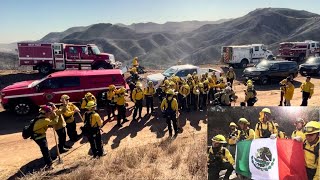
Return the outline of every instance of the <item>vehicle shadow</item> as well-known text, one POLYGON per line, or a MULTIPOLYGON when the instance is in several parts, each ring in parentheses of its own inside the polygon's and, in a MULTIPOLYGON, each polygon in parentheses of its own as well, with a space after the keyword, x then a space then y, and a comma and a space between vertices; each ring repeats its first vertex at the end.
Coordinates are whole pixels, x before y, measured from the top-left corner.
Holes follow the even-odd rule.
POLYGON ((25 73, 20 73, 12 74, 0 75, 1 80, 0 83, 0 89, 1 89, 16 82, 32 80, 40 79, 44 77, 46 77, 45 76, 35 72, 33 73, 29 73, 31 74, 25 73))
POLYGON ((0 112, 1 125, 0 128, 0 135, 3 135, 15 133, 22 132, 23 129, 25 125, 26 125, 34 118, 36 114, 32 114, 25 116, 18 116, 11 112, 7 111, 4 111, 0 112))

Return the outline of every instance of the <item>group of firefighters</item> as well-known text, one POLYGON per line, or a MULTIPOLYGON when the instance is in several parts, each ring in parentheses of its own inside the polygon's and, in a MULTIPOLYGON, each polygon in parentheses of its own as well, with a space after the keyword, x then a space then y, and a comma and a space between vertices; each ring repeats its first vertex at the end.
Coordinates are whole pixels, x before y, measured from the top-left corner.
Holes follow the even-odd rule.
MULTIPOLYGON (((219 174, 221 170, 227 170, 224 179, 229 179, 230 176, 235 168, 235 155, 237 142, 245 140, 251 140, 261 138, 269 138, 273 139, 278 138, 288 138, 284 132, 280 131, 278 123, 274 122, 269 108, 264 108, 260 113, 259 122, 255 125, 255 129, 250 129, 250 122, 245 118, 240 118, 238 121, 238 125, 232 121, 230 124, 230 132, 227 138, 220 134, 217 135, 212 138, 212 146, 209 146, 208 151, 208 169, 209 179, 219 179, 219 174)), ((299 142, 303 143, 304 154, 307 174, 309 180, 317 180, 320 176, 319 147, 320 140, 319 136, 320 130, 320 121, 309 121, 307 124, 302 118, 298 118, 295 122, 296 129, 292 133, 291 138, 299 142)))

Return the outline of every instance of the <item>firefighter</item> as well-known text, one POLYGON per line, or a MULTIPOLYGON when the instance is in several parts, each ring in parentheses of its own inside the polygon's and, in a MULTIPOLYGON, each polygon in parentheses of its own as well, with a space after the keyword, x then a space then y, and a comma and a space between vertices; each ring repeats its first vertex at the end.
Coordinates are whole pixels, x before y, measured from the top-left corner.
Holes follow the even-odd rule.
POLYGON ((133 67, 138 67, 139 65, 138 61, 138 57, 136 57, 133 59, 132 66, 133 67))
POLYGON ((209 98, 210 102, 212 100, 214 100, 215 88, 213 87, 217 84, 216 83, 212 78, 213 77, 208 77, 209 85, 208 83, 209 89, 209 98))
POLYGON ((153 97, 155 93, 155 88, 154 90, 153 82, 151 81, 148 82, 148 88, 147 86, 144 90, 144 94, 146 98, 146 104, 147 110, 147 114, 149 114, 149 109, 151 109, 151 113, 154 113, 154 110, 153 97))
POLYGON ((285 90, 284 96, 285 98, 285 106, 291 106, 291 102, 290 101, 292 100, 294 92, 295 87, 294 86, 292 82, 293 81, 287 80, 285 90))
POLYGON ((201 81, 203 83, 206 79, 207 81, 207 78, 205 74, 202 74, 201 77, 200 83, 201 81))
POLYGON ((199 82, 199 78, 196 74, 193 78, 195 85, 198 85, 200 81, 199 82))
POLYGON ((208 92, 209 90, 208 85, 208 81, 206 80, 205 79, 204 83, 199 83, 200 91, 200 97, 201 95, 200 100, 200 111, 203 111, 204 108, 206 108, 208 97, 208 92))
POLYGON ((200 104, 199 100, 200 102, 200 89, 199 85, 195 85, 193 89, 193 103, 195 112, 197 110, 198 110, 200 104))
POLYGON ((285 133, 284 132, 279 130, 279 126, 278 123, 274 123, 274 125, 276 128, 278 132, 277 134, 277 138, 283 139, 287 138, 285 136, 285 133))
POLYGON ((309 100, 312 96, 314 92, 314 84, 310 82, 311 78, 312 77, 308 76, 306 78, 306 82, 302 83, 300 87, 302 92, 302 101, 301 106, 307 106, 308 104, 308 98, 309 100))
POLYGON ((111 114, 113 118, 115 116, 115 112, 116 106, 114 98, 115 98, 115 93, 116 89, 115 85, 111 84, 113 85, 109 85, 107 93, 106 92, 107 98, 106 97, 107 101, 107 115, 108 121, 111 117, 111 114))
POLYGON ((182 106, 182 110, 185 111, 189 112, 187 111, 189 111, 188 98, 190 94, 190 88, 188 84, 186 84, 188 83, 184 81, 182 86, 180 87, 179 92, 179 101, 182 106))
POLYGON ((250 83, 248 84, 247 85, 247 90, 244 90, 245 94, 245 98, 244 102, 248 103, 247 104, 247 106, 254 106, 254 103, 255 105, 257 99, 256 97, 257 93, 256 95, 256 90, 254 89, 252 84, 250 83))
POLYGON ((218 88, 219 88, 220 92, 221 91, 226 88, 226 83, 225 85, 224 78, 222 77, 220 77, 218 84, 217 84, 213 87, 218 88))
POLYGON ((90 144, 91 150, 94 158, 103 156, 105 155, 104 152, 100 129, 102 125, 103 122, 99 114, 95 112, 96 106, 97 106, 96 102, 92 101, 89 101, 86 106, 87 111, 85 112, 83 116, 84 122, 84 126, 87 128, 85 134, 87 137, 90 144))
MULTIPOLYGON (((284 96, 286 89, 286 85, 287 81, 291 79, 291 77, 287 77, 287 78, 282 80, 282 82, 281 80, 279 84, 280 86, 280 102, 279 106, 282 106, 283 104, 284 96)), ((285 100, 284 103, 285 104, 286 104, 285 100)))
POLYGON ((219 174, 221 170, 227 170, 226 175, 225 173, 224 179, 228 180, 231 174, 234 169, 233 167, 235 163, 230 151, 222 145, 227 143, 225 138, 223 135, 219 134, 212 138, 212 146, 209 148, 208 153, 208 175, 209 175, 208 179, 211 180, 215 180, 219 179, 219 174))
POLYGON ((137 67, 136 68, 135 66, 131 68, 130 71, 131 76, 130 79, 131 77, 131 82, 135 84, 139 79, 139 77, 137 67))
POLYGON ((238 126, 233 122, 232 121, 229 125, 230 131, 228 139, 228 149, 233 157, 235 157, 235 153, 236 149, 237 138, 239 135, 239 131, 237 129, 238 126))
POLYGON ((214 95, 215 101, 215 105, 226 106, 231 106, 231 102, 234 101, 236 101, 238 97, 235 94, 233 90, 229 87, 228 87, 223 90, 224 91, 219 92, 214 95))
MULTIPOLYGON (((81 136, 77 134, 76 127, 76 122, 74 117, 74 113, 78 113, 81 111, 75 105, 69 102, 70 98, 68 95, 62 95, 60 100, 62 103, 66 103, 66 109, 62 115, 66 123, 67 133, 69 137, 70 140, 74 142, 78 141, 81 137, 81 136)), ((62 112, 64 107, 61 107, 60 110, 62 112)))
POLYGON ((272 120, 271 114, 271 110, 268 108, 264 108, 260 113, 259 122, 256 124, 255 129, 255 138, 269 138, 269 137, 273 139, 276 138, 278 132, 274 124, 271 120, 272 120))
POLYGON ((168 127, 169 134, 170 138, 172 136, 172 132, 171 121, 173 126, 174 132, 174 136, 175 138, 178 134, 177 119, 176 117, 178 112, 178 103, 176 99, 175 97, 174 99, 174 91, 171 89, 170 89, 165 93, 167 93, 167 97, 164 99, 163 100, 160 107, 161 107, 161 111, 164 113, 168 127))
POLYGON ((136 87, 133 91, 132 94, 132 98, 134 103, 135 103, 133 115, 133 121, 136 121, 136 117, 139 110, 139 117, 138 117, 139 119, 143 117, 141 116, 143 105, 144 94, 142 88, 142 84, 139 82, 137 82, 136 87))
POLYGON ((239 133, 237 139, 239 141, 247 140, 251 140, 255 139, 255 131, 253 129, 249 128, 250 122, 245 118, 241 118, 238 120, 238 124, 240 128, 239 133))
POLYGON ((319 180, 320 174, 320 169, 319 171, 320 166, 319 157, 320 150, 319 149, 320 140, 319 136, 320 130, 320 122, 316 121, 310 121, 305 125, 304 130, 306 137, 306 138, 303 142, 303 146, 305 159, 307 175, 308 176, 308 180, 319 180))
POLYGON ((117 126, 122 127, 121 120, 122 118, 123 120, 122 124, 123 123, 128 122, 128 120, 126 118, 126 108, 125 103, 126 103, 125 99, 125 95, 126 89, 123 87, 120 88, 120 89, 116 91, 115 100, 118 111, 117 120, 117 126))
POLYGON ((36 117, 36 121, 33 128, 33 139, 39 146, 45 162, 47 168, 52 168, 52 161, 48 146, 46 135, 46 132, 49 126, 52 126, 58 123, 58 118, 59 118, 53 110, 51 106, 46 105, 41 107, 39 110, 39 116, 36 117))
POLYGON ((231 84, 231 88, 233 86, 233 82, 235 78, 236 80, 236 75, 234 71, 233 67, 230 67, 226 74, 227 83, 228 82, 232 83, 231 84))
POLYGON ((82 98, 81 105, 81 110, 85 110, 85 108, 86 104, 90 101, 94 101, 97 102, 95 97, 92 93, 88 92, 86 93, 84 98, 82 98))
POLYGON ((186 81, 190 89, 190 92, 187 98, 188 106, 189 108, 194 105, 194 96, 193 91, 195 84, 194 82, 191 74, 188 74, 187 77, 187 81, 186 81))
POLYGON ((212 80, 216 85, 217 82, 217 77, 214 71, 211 76, 212 80))
POLYGON ((303 131, 303 130, 305 123, 304 119, 300 118, 299 118, 295 121, 294 125, 296 126, 296 130, 292 132, 291 138, 294 139, 298 140, 299 141, 304 141, 305 139, 305 135, 303 131))

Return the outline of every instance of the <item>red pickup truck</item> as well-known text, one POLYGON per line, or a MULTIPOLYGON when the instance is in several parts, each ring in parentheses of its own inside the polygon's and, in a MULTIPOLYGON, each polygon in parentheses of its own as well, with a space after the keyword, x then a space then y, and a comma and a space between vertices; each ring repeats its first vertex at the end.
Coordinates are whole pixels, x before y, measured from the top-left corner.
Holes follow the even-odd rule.
POLYGON ((108 89, 109 84, 114 84, 117 88, 122 87, 129 88, 120 69, 113 69, 111 70, 69 70, 53 73, 40 80, 24 81, 15 83, 6 87, 0 91, 0 99, 5 109, 10 110, 19 115, 24 115, 29 113, 37 107, 49 102, 60 103, 60 96, 67 93, 70 97, 70 102, 80 102, 86 93, 90 92, 97 97, 98 105, 103 99, 102 94, 108 89))

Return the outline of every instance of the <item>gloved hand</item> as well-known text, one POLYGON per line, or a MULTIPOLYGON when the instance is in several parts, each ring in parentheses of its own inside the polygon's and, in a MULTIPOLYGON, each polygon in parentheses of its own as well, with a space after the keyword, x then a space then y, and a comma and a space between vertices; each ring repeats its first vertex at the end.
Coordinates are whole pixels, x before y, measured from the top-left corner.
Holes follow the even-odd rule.
POLYGON ((277 135, 275 134, 271 134, 270 137, 270 139, 276 139, 277 135))
POLYGON ((292 139, 295 140, 299 142, 302 142, 302 138, 299 136, 297 136, 292 139))

